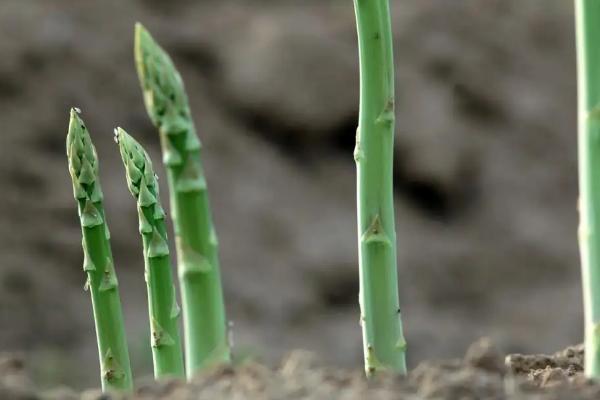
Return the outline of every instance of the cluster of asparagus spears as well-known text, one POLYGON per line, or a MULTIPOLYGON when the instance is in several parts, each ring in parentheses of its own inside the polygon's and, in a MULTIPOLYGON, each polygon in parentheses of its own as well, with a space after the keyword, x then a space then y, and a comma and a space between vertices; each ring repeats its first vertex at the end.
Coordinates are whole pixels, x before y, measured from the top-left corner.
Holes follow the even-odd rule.
MULTIPOLYGON (((135 61, 147 111, 159 134, 169 191, 182 302, 181 312, 177 302, 177 293, 173 282, 164 210, 160 202, 158 181, 150 158, 142 146, 120 127, 114 130, 125 169, 127 185, 136 202, 145 265, 151 342, 155 378, 190 376, 204 368, 231 361, 220 273, 217 238, 210 211, 206 182, 201 163, 201 144, 196 133, 182 79, 170 58, 141 25, 137 24, 135 30, 135 61), (183 317, 185 358, 179 327, 180 313, 183 317)), ((383 368, 405 374, 405 343, 402 331, 398 301, 392 178, 394 127, 394 88, 392 42, 388 0, 365 1, 355 0, 359 40, 361 77, 360 125, 354 154, 358 172, 358 221, 361 322, 364 340, 365 371, 369 375, 383 368)), ((78 109, 72 109, 67 140, 67 151, 75 198, 78 203, 83 237, 84 265, 92 300, 100 357, 102 385, 104 389, 130 390, 133 384, 116 275, 110 248, 110 237, 103 206, 98 171, 98 157, 78 109)))
MULTIPOLYGON (((169 57, 141 25, 137 23, 135 31, 135 60, 147 111, 160 136, 163 153, 163 162, 168 172, 168 181, 177 254, 177 267, 183 304, 180 310, 173 280, 164 210, 160 202, 158 181, 150 158, 141 145, 121 128, 115 128, 115 137, 125 169, 127 185, 136 202, 145 266, 144 274, 147 287, 150 332, 155 378, 192 376, 200 369, 231 360, 218 259, 218 243, 209 206, 206 183, 201 164, 201 145, 195 130, 182 80, 169 57), (183 314, 185 353, 184 357, 179 326, 179 314, 183 314)), ((110 237, 103 206, 103 196, 100 185, 98 155, 78 109, 72 108, 67 138, 67 156, 83 234, 84 270, 87 274, 86 288, 91 295, 99 352, 103 390, 132 390, 133 383, 118 286, 110 245, 110 237)))

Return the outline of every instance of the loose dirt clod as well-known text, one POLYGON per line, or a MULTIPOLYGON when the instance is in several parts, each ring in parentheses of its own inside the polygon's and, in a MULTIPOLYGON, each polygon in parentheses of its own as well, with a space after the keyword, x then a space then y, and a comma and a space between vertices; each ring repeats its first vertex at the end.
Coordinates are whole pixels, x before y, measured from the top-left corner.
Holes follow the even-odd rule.
POLYGON ((571 371, 571 376, 577 372, 583 371, 584 353, 583 345, 579 345, 569 347, 551 356, 542 354, 532 355, 512 354, 506 357, 506 367, 514 374, 526 374, 536 370, 543 370, 548 367, 571 371))
POLYGON ((472 344, 467 351, 464 360, 467 365, 484 370, 501 374, 503 375, 506 370, 501 354, 490 338, 483 338, 472 344))

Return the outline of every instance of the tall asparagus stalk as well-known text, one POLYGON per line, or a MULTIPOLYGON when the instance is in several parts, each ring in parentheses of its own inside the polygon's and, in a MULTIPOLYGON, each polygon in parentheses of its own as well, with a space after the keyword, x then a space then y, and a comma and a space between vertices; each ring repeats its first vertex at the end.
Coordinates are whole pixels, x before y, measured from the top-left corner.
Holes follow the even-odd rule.
POLYGON ((360 302, 366 374, 370 375, 381 369, 388 369, 402 374, 406 373, 405 353, 406 345, 402 330, 398 294, 396 255, 396 240, 393 198, 393 174, 392 170, 394 133, 394 72, 391 25, 388 0, 354 0, 358 36, 360 63, 360 113, 354 157, 357 165, 357 200, 360 284, 360 302))
POLYGON ((172 279, 172 273, 165 222, 165 214, 160 203, 158 182, 149 157, 141 145, 137 142, 122 129, 117 127, 115 138, 119 146, 122 159, 125 166, 128 189, 136 199, 139 221, 139 231, 142 237, 145 263, 145 278, 147 287, 151 340, 155 378, 171 377, 184 377, 184 363, 178 324, 180 312, 172 279))
POLYGON ((182 301, 186 351, 186 367, 189 378, 205 367, 230 360, 230 349, 227 341, 226 320, 219 265, 217 239, 211 216, 205 178, 201 164, 201 145, 196 133, 182 79, 168 56, 141 25, 137 23, 135 31, 135 55, 137 71, 143 91, 146 108, 152 121, 159 131, 163 154, 163 162, 167 168, 172 214, 175 229, 178 269, 182 293, 182 301))
POLYGON ((70 173, 72 180, 75 200, 77 200, 83 236, 84 263, 83 268, 87 275, 86 288, 90 291, 92 302, 100 361, 102 389, 132 390, 132 376, 117 280, 109 240, 109 231, 107 227, 103 205, 103 197, 99 180, 97 155, 88 132, 76 109, 71 109, 67 139, 67 153, 70 173))
POLYGON ((579 166, 580 216, 579 239, 582 267, 582 279, 585 321, 585 374, 590 377, 600 377, 600 179, 600 43, 600 0, 576 0, 577 49, 578 59, 579 130, 578 137, 579 166))

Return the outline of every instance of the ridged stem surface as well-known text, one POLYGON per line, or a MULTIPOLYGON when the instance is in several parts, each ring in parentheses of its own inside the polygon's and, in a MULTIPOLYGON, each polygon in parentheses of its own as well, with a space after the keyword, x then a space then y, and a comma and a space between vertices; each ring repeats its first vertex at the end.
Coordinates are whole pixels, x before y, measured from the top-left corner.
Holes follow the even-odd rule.
POLYGON ((582 269, 582 281, 585 321, 585 374, 589 377, 600 378, 600 204, 600 0, 576 0, 576 23, 577 29, 579 124, 578 142, 579 170, 579 187, 580 193, 579 208, 580 216, 579 239, 582 269))
POLYGON ((148 155, 141 145, 130 136, 122 128, 117 128, 115 137, 118 144, 126 171, 127 185, 137 202, 139 225, 139 231, 142 237, 148 300, 151 341, 155 378, 174 377, 185 377, 184 362, 179 329, 179 320, 180 312, 172 276, 173 272, 170 260, 164 211, 160 203, 158 182, 148 155))
POLYGON ((77 200, 83 237, 84 263, 83 268, 87 275, 86 288, 91 295, 101 369, 101 381, 103 390, 132 390, 132 379, 129 356, 117 280, 109 240, 110 236, 106 221, 103 205, 103 199, 98 172, 98 159, 88 131, 76 110, 72 108, 67 139, 67 152, 75 199, 77 200))
POLYGON ((357 200, 359 256, 361 321, 366 374, 371 375, 379 370, 391 370, 402 374, 406 373, 405 355, 406 345, 403 334, 399 307, 396 256, 396 238, 394 216, 393 191, 394 97, 394 72, 390 16, 388 0, 354 0, 358 36, 360 65, 360 106, 359 125, 354 156, 357 167, 357 200))
POLYGON ((221 282, 217 239, 212 220, 206 184, 201 162, 201 145, 195 130, 182 80, 169 57, 141 25, 137 23, 135 35, 135 55, 138 74, 143 91, 146 108, 151 119, 159 131, 163 154, 163 161, 167 169, 173 223, 175 230, 179 277, 181 285, 186 354, 186 366, 188 377, 209 366, 230 361, 230 352, 227 336, 225 310, 221 282))

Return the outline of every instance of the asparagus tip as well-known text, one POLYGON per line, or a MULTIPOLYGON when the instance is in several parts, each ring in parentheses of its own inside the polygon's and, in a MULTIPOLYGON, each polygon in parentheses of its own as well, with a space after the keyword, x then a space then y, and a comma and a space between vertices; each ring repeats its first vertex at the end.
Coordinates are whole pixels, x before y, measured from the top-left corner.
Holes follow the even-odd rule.
POLYGON ((86 197, 83 189, 81 185, 85 184, 89 185, 96 182, 98 173, 98 163, 97 154, 86 127, 80 116, 80 110, 74 106, 70 111, 70 117, 66 143, 66 149, 69 166, 69 170, 73 183, 74 194, 76 198, 81 199, 86 197))
POLYGON ((95 156, 95 151, 89 151, 94 149, 85 125, 80 116, 80 111, 76 106, 70 109, 70 117, 67 135, 67 154, 69 158, 76 156, 81 157, 83 152, 88 156, 95 156))
POLYGON ((80 114, 81 114, 81 110, 77 107, 72 107, 70 110, 69 133, 70 133, 75 126, 73 124, 81 121, 80 114))
MULTIPOLYGON (((144 96, 144 102, 148 113, 154 125, 167 134, 176 134, 193 129, 189 120, 189 107, 187 97, 181 77, 169 55, 154 39, 150 33, 138 22, 135 26, 134 53, 136 68, 144 96)), ((198 147, 195 143, 191 145, 198 147)))
POLYGON ((153 38, 149 32, 140 22, 136 22, 134 31, 134 53, 135 59, 138 64, 143 62, 143 49, 148 50, 151 46, 156 44, 153 38))
POLYGON ((150 158, 142 146, 121 127, 115 128, 115 140, 119 146, 122 159, 125 167, 128 186, 133 195, 142 203, 156 203, 155 199, 145 191, 147 185, 156 186, 156 179, 150 158))
POLYGON ((143 24, 138 21, 138 22, 135 23, 135 29, 134 27, 135 33, 135 41, 136 45, 140 43, 140 39, 141 40, 143 35, 148 35, 149 37, 149 34, 147 30, 143 25, 143 24))
POLYGON ((118 147, 122 148, 124 150, 129 150, 131 153, 132 147, 132 142, 138 143, 121 127, 117 127, 113 129, 114 135, 115 142, 120 146, 118 147))

